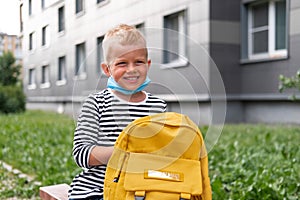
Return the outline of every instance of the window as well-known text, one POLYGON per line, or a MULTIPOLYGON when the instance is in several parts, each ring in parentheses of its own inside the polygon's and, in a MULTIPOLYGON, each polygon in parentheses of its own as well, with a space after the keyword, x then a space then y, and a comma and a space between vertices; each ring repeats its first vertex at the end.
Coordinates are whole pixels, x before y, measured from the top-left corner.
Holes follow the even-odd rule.
POLYGON ((64 31, 65 29, 65 21, 64 6, 63 6, 59 8, 58 11, 58 32, 64 31))
POLYGON ((49 65, 44 65, 43 67, 42 65, 41 78, 41 88, 46 88, 50 87, 50 82, 49 80, 50 76, 49 65))
POLYGON ((83 0, 76 0, 76 7, 75 5, 76 9, 75 12, 78 13, 83 11, 83 0))
POLYGON ((47 8, 52 4, 53 4, 59 0, 41 0, 41 9, 43 10, 47 8))
POLYGON ((60 57, 58 59, 58 70, 57 85, 62 85, 66 83, 66 57, 64 56, 60 57))
POLYGON ((48 46, 50 43, 50 39, 49 26, 47 25, 48 26, 44 26, 42 29, 42 46, 48 46))
POLYGON ((35 49, 35 33, 33 32, 29 34, 29 50, 31 51, 35 49))
POLYGON ((44 9, 45 9, 45 0, 41 0, 41 8, 44 9))
POLYGON ((44 9, 45 9, 45 0, 41 0, 41 8, 44 9))
POLYGON ((20 25, 19 23, 20 27, 20 32, 23 32, 23 16, 22 18, 23 14, 23 4, 20 4, 19 10, 20 20, 20 25))
POLYGON ((97 0, 96 2, 99 7, 101 7, 107 4, 107 2, 108 4, 110 0, 97 0))
POLYGON ((86 75, 86 65, 85 60, 86 56, 85 47, 85 43, 81 43, 76 45, 76 53, 75 58, 76 56, 75 75, 78 76, 80 78, 84 78, 86 75))
POLYGON ((30 17, 32 14, 32 0, 28 0, 28 13, 30 17))
POLYGON ((270 0, 268 1, 257 1, 253 3, 249 4, 245 4, 242 11, 242 54, 242 59, 254 60, 283 58, 287 57, 287 34, 286 15, 287 17, 286 8, 286 0, 270 0))
POLYGON ((187 54, 186 33, 187 35, 186 20, 185 13, 186 12, 182 11, 177 13, 169 15, 164 17, 164 44, 163 59, 164 67, 177 67, 186 66, 188 62, 187 58, 187 54))
POLYGON ((102 48, 102 44, 104 37, 105 36, 100 36, 102 37, 98 37, 97 40, 97 57, 96 55, 97 59, 96 63, 97 67, 96 65, 96 70, 97 72, 101 72, 101 64, 104 60, 104 57, 102 48))
POLYGON ((144 23, 140 23, 140 24, 135 25, 136 29, 138 29, 144 36, 145 34, 145 28, 144 23))
POLYGON ((36 87, 36 83, 35 70, 36 69, 32 68, 30 70, 29 68, 28 81, 28 89, 35 89, 36 87))

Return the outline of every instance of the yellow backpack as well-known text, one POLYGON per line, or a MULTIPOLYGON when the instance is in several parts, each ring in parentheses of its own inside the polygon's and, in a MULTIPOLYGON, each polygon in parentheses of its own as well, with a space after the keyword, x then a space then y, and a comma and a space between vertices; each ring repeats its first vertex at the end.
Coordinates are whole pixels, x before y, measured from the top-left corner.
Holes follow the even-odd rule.
POLYGON ((108 163, 104 183, 104 200, 167 200, 196 199, 211 200, 211 192, 210 183, 208 175, 208 163, 207 154, 202 136, 197 125, 192 122, 187 116, 177 113, 171 112, 167 112, 140 118, 129 124, 122 132, 117 139, 113 153, 108 163))

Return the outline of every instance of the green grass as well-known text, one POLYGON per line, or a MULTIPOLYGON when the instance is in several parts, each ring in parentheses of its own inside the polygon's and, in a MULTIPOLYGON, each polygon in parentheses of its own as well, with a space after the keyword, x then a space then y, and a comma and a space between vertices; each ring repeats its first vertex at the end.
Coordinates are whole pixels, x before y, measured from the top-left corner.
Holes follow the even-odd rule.
POLYGON ((36 191, 37 187, 34 183, 35 182, 30 182, 25 178, 21 178, 15 175, 15 174, 4 169, 2 165, 0 165, 0 193, 1 199, 4 199, 8 197, 17 197, 18 200, 21 199, 37 199, 36 195, 32 195, 32 191, 36 191))
MULTIPOLYGON (((71 155, 72 149, 73 132, 75 127, 74 122, 72 119, 66 116, 48 112, 36 111, 27 111, 26 113, 20 114, 0 115, 0 132, 0 144, 1 148, 0 155, 0 160, 1 160, 13 166, 24 173, 35 177, 35 181, 39 181, 43 185, 47 185, 59 183, 69 183, 77 172, 78 168, 75 164, 71 155)), ((10 197, 16 195, 22 197, 38 196, 38 186, 37 186, 29 182, 27 186, 21 184, 10 192, 0 191, 0 197, 10 197), (34 189, 27 189, 30 188, 34 187, 34 189)))
POLYGON ((241 200, 256 199, 270 199, 274 200, 279 199, 300 199, 300 150, 299 146, 300 140, 300 126, 274 125, 270 126, 262 125, 226 125, 217 144, 209 154, 209 164, 212 188, 214 199, 237 199, 241 200))
MULTIPOLYGON (((252 199, 299 199, 300 195, 300 150, 299 146, 300 136, 300 126, 276 125, 252 125, 243 124, 239 125, 226 125, 218 142, 209 153, 209 166, 210 170, 211 184, 213 191, 213 199, 217 200, 222 199, 231 199, 235 200, 252 199)), ((38 111, 28 111, 22 114, 0 115, 0 159, 25 173, 35 177, 35 181, 40 181, 42 185, 47 185, 59 183, 70 183, 72 179, 80 170, 75 164, 71 155, 73 135, 75 125, 73 120, 66 116, 53 113, 38 111)), ((39 186, 25 180, 17 177, 13 174, 8 172, 0 166, 0 198, 17 197, 20 199, 35 199, 38 195, 38 190, 39 186)), ((206 127, 200 128, 205 132, 206 127)))

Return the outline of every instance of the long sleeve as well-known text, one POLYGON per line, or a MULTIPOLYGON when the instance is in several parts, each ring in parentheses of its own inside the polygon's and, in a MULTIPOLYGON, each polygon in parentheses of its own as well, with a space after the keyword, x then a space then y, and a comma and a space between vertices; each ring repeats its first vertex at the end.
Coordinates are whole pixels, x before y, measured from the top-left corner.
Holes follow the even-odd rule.
POLYGON ((73 149, 73 156, 75 161, 78 166, 85 168, 89 168, 89 157, 92 150, 97 143, 98 134, 99 130, 99 124, 100 112, 97 106, 96 100, 92 97, 91 96, 87 98, 82 107, 81 113, 78 119, 77 126, 75 130, 74 136, 73 149))

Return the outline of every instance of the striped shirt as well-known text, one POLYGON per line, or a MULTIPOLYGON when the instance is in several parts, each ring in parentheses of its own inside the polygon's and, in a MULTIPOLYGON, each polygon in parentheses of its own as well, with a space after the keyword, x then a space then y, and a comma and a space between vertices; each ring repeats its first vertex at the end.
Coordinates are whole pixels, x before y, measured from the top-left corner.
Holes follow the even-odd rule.
POLYGON ((129 123, 138 118, 167 111, 166 110, 166 103, 162 100, 154 96, 149 93, 145 93, 146 97, 144 101, 140 102, 128 102, 120 99, 114 95, 110 89, 105 89, 105 90, 91 95, 87 98, 82 107, 81 113, 78 119, 77 126, 74 135, 74 139, 73 154, 76 164, 84 170, 74 178, 69 191, 69 199, 82 199, 93 196, 103 196, 103 188, 106 165, 102 165, 94 167, 89 166, 88 162, 90 153, 92 149, 95 145, 102 146, 113 146, 117 138, 122 131, 129 123))

